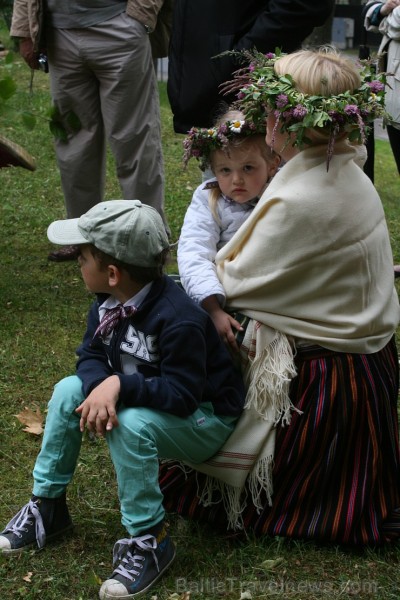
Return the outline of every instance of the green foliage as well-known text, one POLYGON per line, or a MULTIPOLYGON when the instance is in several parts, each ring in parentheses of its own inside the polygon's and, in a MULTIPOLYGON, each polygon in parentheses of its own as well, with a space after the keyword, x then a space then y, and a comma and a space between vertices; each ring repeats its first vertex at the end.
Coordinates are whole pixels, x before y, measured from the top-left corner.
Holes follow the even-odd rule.
MULTIPOLYGON (((31 130, 35 128, 38 120, 47 121, 50 131, 55 138, 65 141, 69 135, 71 135, 80 130, 81 125, 77 116, 71 110, 63 120, 57 109, 51 105, 51 101, 48 96, 49 109, 43 115, 43 111, 37 111, 36 107, 31 105, 30 108, 21 109, 17 108, 11 100, 14 99, 18 89, 15 72, 13 70, 16 55, 10 51, 2 58, 0 58, 0 127, 7 119, 7 122, 19 120, 27 130, 31 130)), ((32 83, 36 72, 32 72, 33 74, 32 83)))

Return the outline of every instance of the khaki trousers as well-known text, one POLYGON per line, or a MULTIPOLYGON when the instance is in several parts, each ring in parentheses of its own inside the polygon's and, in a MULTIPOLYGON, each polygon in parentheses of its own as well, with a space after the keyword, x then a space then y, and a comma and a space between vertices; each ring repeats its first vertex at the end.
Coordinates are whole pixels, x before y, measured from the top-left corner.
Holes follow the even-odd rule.
POLYGON ((116 171, 123 199, 138 199, 158 210, 164 219, 164 177, 160 125, 159 99, 148 34, 142 24, 128 16, 125 12, 113 18, 93 26, 80 29, 62 29, 48 28, 46 34, 51 90, 54 103, 68 131, 68 113, 73 112, 79 119, 81 126, 80 132, 70 131, 67 141, 55 140, 55 147, 68 218, 79 217, 93 206, 104 199, 106 164, 106 145, 108 141, 115 160, 116 171))

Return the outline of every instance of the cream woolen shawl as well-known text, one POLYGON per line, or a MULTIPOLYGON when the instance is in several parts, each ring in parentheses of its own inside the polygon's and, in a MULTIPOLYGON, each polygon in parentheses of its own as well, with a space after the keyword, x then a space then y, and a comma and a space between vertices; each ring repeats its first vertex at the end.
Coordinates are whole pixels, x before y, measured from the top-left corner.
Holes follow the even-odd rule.
POLYGON ((326 146, 310 147, 292 158, 275 176, 250 216, 233 237, 218 253, 216 259, 218 275, 226 291, 227 305, 276 330, 298 339, 305 339, 332 350, 355 353, 373 353, 383 348, 392 336, 399 321, 399 303, 394 284, 392 252, 383 207, 374 186, 358 165, 360 149, 342 141, 335 144, 335 153, 326 172, 326 146))

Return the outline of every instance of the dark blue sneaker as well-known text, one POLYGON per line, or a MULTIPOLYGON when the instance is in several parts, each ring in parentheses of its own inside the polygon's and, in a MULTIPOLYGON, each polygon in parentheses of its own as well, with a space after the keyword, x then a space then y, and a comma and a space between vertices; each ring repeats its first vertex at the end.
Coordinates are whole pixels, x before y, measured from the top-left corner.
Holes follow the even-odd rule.
POLYGON ((150 589, 172 563, 175 557, 175 548, 164 526, 156 537, 150 533, 134 538, 119 540, 114 547, 113 559, 114 571, 110 578, 102 584, 99 594, 101 600, 117 598, 122 599, 134 598, 150 589))
POLYGON ((61 535, 72 528, 72 522, 70 518, 64 493, 64 495, 56 499, 38 498, 33 496, 29 503, 24 506, 11 520, 0 534, 0 554, 17 554, 33 547, 40 550, 44 547, 46 541, 57 536, 61 535))

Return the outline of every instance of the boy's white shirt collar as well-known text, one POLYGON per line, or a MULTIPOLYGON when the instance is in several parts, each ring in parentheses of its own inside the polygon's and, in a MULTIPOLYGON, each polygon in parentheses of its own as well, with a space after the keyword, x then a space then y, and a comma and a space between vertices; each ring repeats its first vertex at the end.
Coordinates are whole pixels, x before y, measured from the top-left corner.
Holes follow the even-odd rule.
MULTIPOLYGON (((152 281, 143 287, 140 291, 123 304, 123 306, 133 306, 137 308, 140 306, 149 292, 152 285, 152 281)), ((107 310, 114 308, 122 303, 111 294, 99 307, 99 315, 100 321, 107 310)))

